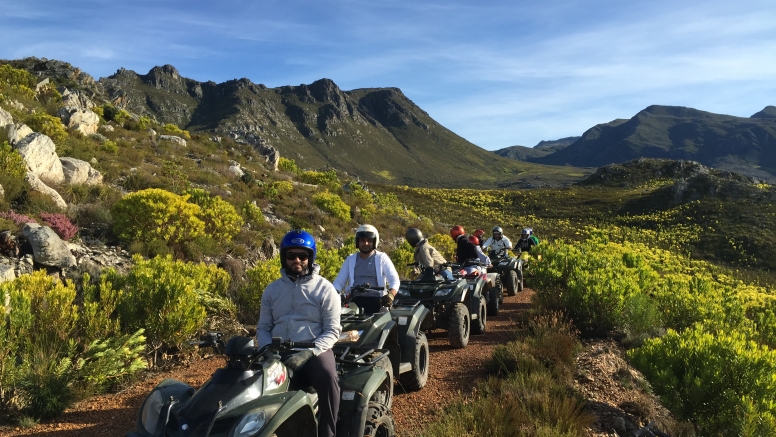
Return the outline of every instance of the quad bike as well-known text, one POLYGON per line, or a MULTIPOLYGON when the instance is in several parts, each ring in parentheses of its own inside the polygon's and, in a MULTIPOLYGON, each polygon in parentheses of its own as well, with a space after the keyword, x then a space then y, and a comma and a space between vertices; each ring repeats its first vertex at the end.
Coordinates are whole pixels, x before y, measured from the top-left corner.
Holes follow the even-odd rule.
POLYGON ((461 266, 457 264, 446 264, 442 267, 453 267, 454 277, 453 281, 446 281, 439 275, 429 268, 423 269, 420 275, 412 281, 402 281, 394 302, 394 307, 409 307, 420 304, 429 310, 429 316, 423 319, 420 330, 427 331, 434 329, 443 329, 448 331, 448 336, 451 346, 455 348, 464 348, 468 343, 470 334, 479 334, 484 333, 486 329, 488 282, 487 277, 460 272, 461 266))
MULTIPOLYGON (((279 354, 299 348, 313 347, 314 343, 299 343, 273 338, 272 343, 256 351, 253 337, 236 336, 224 343, 221 333, 208 333, 199 338, 201 347, 213 347, 226 357, 226 366, 215 371, 211 378, 198 390, 185 383, 169 378, 159 383, 143 401, 136 423, 136 431, 127 433, 126 437, 275 437, 317 436, 318 394, 310 387, 296 387, 292 373, 281 360, 279 354)), ((394 422, 390 411, 393 382, 386 350, 372 349, 357 353, 348 349, 336 355, 337 368, 341 397, 337 433, 337 437, 395 436, 394 422)))
POLYGON ((490 251, 489 256, 493 266, 487 270, 499 273, 503 284, 505 286, 508 296, 515 296, 517 292, 522 292, 524 287, 523 273, 524 265, 524 260, 517 257, 510 257, 507 249, 495 251, 490 251))
POLYGON ((421 390, 427 383, 429 371, 429 346, 425 333, 420 329, 423 322, 430 311, 418 302, 396 303, 389 309, 381 306, 380 297, 382 289, 370 288, 369 283, 351 288, 349 296, 343 301, 341 320, 343 337, 348 334, 351 341, 345 340, 338 342, 333 348, 336 353, 346 348, 356 352, 372 349, 386 349, 390 352, 389 357, 392 375, 398 375, 398 382, 407 391, 421 390))

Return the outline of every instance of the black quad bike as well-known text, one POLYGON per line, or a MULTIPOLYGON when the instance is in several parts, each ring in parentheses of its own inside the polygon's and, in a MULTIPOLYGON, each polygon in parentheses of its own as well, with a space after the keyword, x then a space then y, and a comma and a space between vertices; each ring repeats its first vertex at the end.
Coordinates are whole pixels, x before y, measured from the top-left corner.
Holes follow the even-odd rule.
MULTIPOLYGON (((136 430, 125 437, 317 437, 318 396, 312 387, 296 387, 292 373, 281 360, 279 354, 299 348, 313 347, 313 343, 295 343, 274 338, 272 344, 255 351, 254 338, 238 336, 231 338, 225 345, 221 333, 210 333, 201 337, 200 346, 211 346, 226 356, 226 366, 215 371, 211 378, 198 390, 182 382, 168 378, 159 383, 143 401, 136 423, 136 430)), ((390 410, 393 385, 387 350, 371 349, 359 353, 347 348, 336 356, 341 396, 337 433, 337 437, 395 436, 394 422, 390 410)))
POLYGON ((370 288, 369 284, 351 288, 349 296, 343 301, 341 322, 344 339, 337 343, 334 348, 335 352, 347 347, 353 350, 384 349, 388 350, 393 375, 398 375, 398 381, 405 391, 414 391, 422 389, 427 383, 429 371, 429 350, 428 341, 425 334, 420 328, 430 311, 418 302, 396 303, 389 309, 380 305, 380 296, 382 289, 370 288))
POLYGON ((502 282, 507 292, 508 296, 515 296, 517 292, 522 292, 524 287, 523 274, 523 267, 524 261, 518 257, 510 256, 508 250, 504 249, 496 251, 490 251, 489 256, 491 260, 492 266, 488 271, 499 273, 502 282))
POLYGON ((437 329, 443 329, 448 331, 448 336, 451 346, 455 348, 464 348, 468 343, 470 334, 480 334, 486 331, 488 280, 483 277, 467 276, 456 273, 462 267, 457 264, 446 264, 455 272, 453 281, 446 281, 429 268, 423 269, 421 273, 416 279, 409 281, 402 281, 394 302, 395 307, 411 306, 421 304, 430 311, 429 316, 423 319, 420 329, 426 331, 437 329))

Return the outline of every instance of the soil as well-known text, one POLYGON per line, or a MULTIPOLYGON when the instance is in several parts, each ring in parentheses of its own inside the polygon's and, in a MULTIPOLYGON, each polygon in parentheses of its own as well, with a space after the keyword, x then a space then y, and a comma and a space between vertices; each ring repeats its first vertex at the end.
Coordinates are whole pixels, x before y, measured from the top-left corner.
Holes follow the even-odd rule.
MULTIPOLYGON (((470 394, 478 379, 486 376, 483 364, 490 357, 495 346, 512 340, 516 319, 519 313, 529 308, 534 291, 528 289, 514 297, 506 297, 499 316, 488 318, 487 333, 471 337, 468 346, 462 349, 452 349, 449 345, 446 331, 428 332, 430 352, 430 373, 427 385, 421 391, 406 393, 397 385, 394 398, 393 411, 398 436, 412 436, 427 422, 434 419, 436 413, 455 398, 455 394, 470 394)), ((644 395, 639 391, 643 378, 624 361, 622 352, 613 341, 596 341, 586 343, 583 351, 577 359, 578 367, 576 378, 577 390, 589 400, 586 409, 598 417, 589 434, 593 436, 616 436, 615 430, 624 423, 624 428, 631 430, 639 420, 648 417, 668 421, 670 417, 654 398, 644 395)), ((143 400, 153 387, 165 378, 175 378, 196 387, 201 386, 224 361, 219 357, 211 357, 166 372, 150 372, 141 380, 119 392, 94 396, 71 407, 55 420, 41 423, 31 428, 11 427, 0 427, 0 436, 88 437, 123 436, 126 432, 134 430, 137 413, 143 400)))

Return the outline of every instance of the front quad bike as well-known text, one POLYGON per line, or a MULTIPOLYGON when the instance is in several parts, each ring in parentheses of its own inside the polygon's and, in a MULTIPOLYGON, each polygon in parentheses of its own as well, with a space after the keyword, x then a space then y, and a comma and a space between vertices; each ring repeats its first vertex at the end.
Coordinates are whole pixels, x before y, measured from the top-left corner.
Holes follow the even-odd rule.
MULTIPOLYGON (((280 359, 279 353, 299 348, 313 347, 313 343, 295 343, 274 338, 272 343, 256 352, 253 338, 237 336, 230 339, 225 346, 220 333, 210 333, 201 337, 201 346, 212 346, 227 357, 225 367, 216 370, 210 379, 198 390, 182 382, 167 378, 157 385, 143 402, 136 423, 136 431, 128 433, 126 437, 275 437, 317 436, 318 394, 310 387, 295 387, 293 376, 280 359)), ((394 422, 390 410, 390 390, 393 386, 392 374, 380 364, 387 361, 388 350, 370 350, 360 354, 344 353, 336 357, 341 397, 337 433, 337 437, 395 436, 394 422)))
MULTIPOLYGON (((486 302, 483 292, 487 281, 483 278, 474 278, 468 279, 462 276, 455 278, 451 281, 446 281, 439 275, 434 274, 433 269, 424 269, 415 280, 407 281, 402 281, 394 302, 394 308, 412 307, 420 304, 429 310, 429 317, 424 318, 420 327, 420 331, 428 331, 434 329, 442 329, 447 330, 450 343, 454 348, 463 348, 468 344, 470 333, 478 334, 485 331, 486 323, 486 302)), ((459 266, 450 264, 446 266, 459 266)))
POLYGON ((420 328, 430 310, 416 302, 404 304, 395 303, 390 309, 380 306, 380 296, 382 289, 370 288, 368 284, 352 288, 349 295, 343 302, 341 320, 343 339, 334 346, 335 353, 348 348, 353 351, 363 351, 369 349, 388 349, 392 375, 398 375, 398 380, 406 391, 414 391, 422 389, 427 383, 429 372, 429 350, 428 341, 425 334, 420 328))
POLYGON ((522 292, 524 288, 523 275, 523 269, 524 261, 516 257, 510 257, 506 249, 495 251, 490 251, 489 256, 493 266, 487 270, 490 272, 495 272, 500 274, 501 280, 506 289, 509 296, 515 296, 517 292, 522 292))

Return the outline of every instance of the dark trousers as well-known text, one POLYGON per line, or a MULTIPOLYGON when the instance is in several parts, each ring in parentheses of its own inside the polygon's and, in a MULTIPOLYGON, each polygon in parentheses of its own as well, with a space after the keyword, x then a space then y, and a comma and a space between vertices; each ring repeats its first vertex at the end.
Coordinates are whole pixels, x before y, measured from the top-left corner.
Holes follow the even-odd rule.
POLYGON ((333 351, 329 350, 312 358, 294 375, 294 379, 300 378, 298 382, 313 386, 318 394, 318 410, 320 416, 318 426, 318 437, 335 437, 340 398, 340 391, 336 369, 335 357, 333 351))

